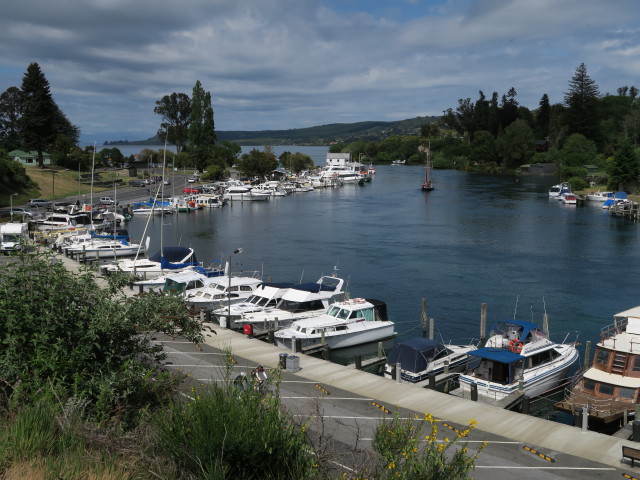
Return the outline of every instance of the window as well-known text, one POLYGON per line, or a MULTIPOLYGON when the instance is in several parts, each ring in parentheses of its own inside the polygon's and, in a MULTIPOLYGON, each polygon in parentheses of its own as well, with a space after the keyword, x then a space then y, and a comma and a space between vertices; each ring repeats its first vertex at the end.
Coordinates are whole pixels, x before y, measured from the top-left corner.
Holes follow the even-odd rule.
POLYGON ((604 349, 598 349, 596 353, 595 363, 602 365, 608 365, 609 359, 609 351, 604 349))
POLYGON ((593 391, 595 390, 595 386, 596 384, 594 380, 584 378, 583 388, 586 390, 590 390, 593 391))
POLYGON ((247 291, 251 291, 254 289, 251 286, 247 285, 242 285, 241 287, 240 285, 240 290, 245 292, 247 291))
POLYGON ((602 383, 601 383, 599 387, 599 393, 612 396, 614 391, 614 386, 610 384, 602 383))
POLYGON ((629 388, 619 387, 618 396, 619 397, 621 398, 634 399, 635 395, 635 389, 631 388, 629 388))
POLYGON ((640 371, 640 355, 635 355, 634 358, 632 370, 635 371, 640 371))

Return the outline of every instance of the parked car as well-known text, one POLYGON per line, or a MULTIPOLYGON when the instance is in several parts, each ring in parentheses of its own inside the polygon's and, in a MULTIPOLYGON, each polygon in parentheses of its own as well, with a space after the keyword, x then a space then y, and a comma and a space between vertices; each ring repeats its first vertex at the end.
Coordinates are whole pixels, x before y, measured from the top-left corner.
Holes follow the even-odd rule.
POLYGON ((9 217, 13 211, 13 216, 22 216, 26 218, 31 218, 34 216, 34 212, 30 210, 26 209, 22 207, 8 207, 0 209, 0 217, 9 217))
POLYGON ((201 193, 201 189, 198 187, 186 187, 184 188, 183 189, 183 193, 188 193, 192 194, 197 193, 201 193))
POLYGON ((110 197, 105 196, 100 198, 100 203, 103 205, 112 205, 116 202, 110 197))
POLYGON ((35 208, 40 208, 40 207, 44 208, 48 207, 51 203, 47 200, 43 199, 31 199, 29 202, 29 206, 35 208))
POLYGON ((171 183, 172 182, 168 179, 165 179, 163 183, 165 184, 163 185, 170 185, 171 183))
POLYGON ((133 187, 141 187, 145 186, 145 183, 141 180, 131 180, 130 182, 129 180, 129 185, 133 187))

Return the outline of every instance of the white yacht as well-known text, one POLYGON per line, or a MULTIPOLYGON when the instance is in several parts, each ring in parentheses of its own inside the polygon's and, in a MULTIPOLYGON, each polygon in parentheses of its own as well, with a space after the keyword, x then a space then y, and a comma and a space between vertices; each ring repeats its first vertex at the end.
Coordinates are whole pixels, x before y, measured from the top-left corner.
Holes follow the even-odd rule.
POLYGON ((144 244, 130 243, 123 239, 93 238, 86 242, 80 242, 65 249, 65 255, 89 258, 111 258, 123 256, 132 256, 138 254, 144 254, 146 250, 144 244))
POLYGON ((251 186, 246 185, 238 181, 229 181, 228 185, 224 191, 223 198, 230 201, 263 201, 268 200, 271 196, 270 192, 259 191, 254 191, 251 186))
POLYGON ((180 294, 205 286, 215 278, 225 275, 225 271, 217 267, 211 267, 207 268, 197 265, 176 272, 172 271, 164 275, 149 279, 134 281, 133 286, 134 290, 138 291, 161 292, 172 292, 180 294))
POLYGON ((227 305, 212 311, 214 319, 230 328, 238 329, 243 327, 244 323, 243 320, 245 315, 262 311, 268 308, 273 308, 287 291, 296 285, 292 283, 261 283, 247 300, 232 305, 230 311, 227 305), (230 314, 230 321, 228 320, 230 314))
POLYGON ((242 276, 220 276, 215 278, 205 286, 191 290, 184 295, 187 304, 197 309, 206 311, 225 307, 229 308, 232 305, 240 302, 250 297, 262 282, 259 278, 242 276))
POLYGON ((319 175, 320 179, 343 183, 357 184, 360 179, 360 171, 362 164, 351 160, 351 153, 335 153, 327 152, 326 166, 323 167, 319 175))
POLYGON ((317 282, 297 284, 287 290, 274 308, 267 308, 261 311, 245 313, 240 321, 242 325, 249 324, 258 329, 266 329, 270 327, 281 328, 287 327, 295 320, 322 315, 326 309, 333 303, 344 299, 344 280, 334 276, 322 276, 317 282))
POLYGON ((532 322, 513 320, 499 322, 493 327, 485 347, 470 351, 469 369, 459 376, 460 388, 450 393, 470 399, 472 387, 477 388, 478 399, 488 403, 497 403, 524 386, 524 393, 530 396, 536 396, 554 388, 566 377, 568 369, 578 360, 578 353, 574 344, 559 344, 550 340, 547 333, 532 322))
POLYGON ((279 347, 295 350, 295 344, 299 339, 301 348, 325 344, 331 349, 339 349, 382 340, 394 336, 394 323, 387 319, 386 303, 372 299, 357 298, 332 304, 323 315, 294 321, 288 329, 276 331, 274 335, 276 343, 279 347))

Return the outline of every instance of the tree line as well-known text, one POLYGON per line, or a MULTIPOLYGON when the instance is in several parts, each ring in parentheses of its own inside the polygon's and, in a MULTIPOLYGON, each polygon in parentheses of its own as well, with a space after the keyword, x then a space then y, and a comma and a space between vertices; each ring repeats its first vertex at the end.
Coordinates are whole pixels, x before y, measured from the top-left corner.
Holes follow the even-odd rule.
POLYGON ((332 145, 331 151, 349 151, 356 157, 364 156, 379 163, 386 163, 396 159, 405 159, 409 163, 423 163, 427 145, 431 147, 435 168, 457 168, 494 172, 514 171, 523 164, 536 163, 556 163, 560 177, 582 179, 588 175, 584 165, 596 165, 606 174, 599 180, 613 188, 637 182, 640 172, 637 149, 640 135, 640 106, 637 87, 624 86, 617 89, 616 95, 601 95, 597 84, 589 75, 585 64, 581 63, 570 80, 562 103, 551 104, 549 97, 546 93, 542 95, 537 109, 531 110, 518 103, 516 89, 512 88, 500 97, 495 91, 489 100, 481 90, 475 102, 468 98, 459 98, 457 108, 447 108, 438 121, 422 125, 421 136, 397 136, 374 142, 359 141, 332 145))

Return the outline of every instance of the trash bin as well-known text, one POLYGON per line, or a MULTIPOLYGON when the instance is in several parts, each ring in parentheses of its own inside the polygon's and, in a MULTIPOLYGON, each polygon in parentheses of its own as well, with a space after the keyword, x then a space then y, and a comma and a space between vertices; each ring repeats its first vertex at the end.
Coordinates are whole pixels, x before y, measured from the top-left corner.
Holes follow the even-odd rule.
POLYGON ((279 356, 279 366, 281 369, 285 369, 287 365, 286 364, 287 359, 288 355, 287 353, 280 353, 279 356))
POLYGON ((286 358, 286 370, 289 372, 296 372, 300 369, 299 364, 299 357, 295 355, 288 355, 286 358))
POLYGON ((219 318, 219 323, 221 328, 227 328, 227 318, 226 316, 222 316, 220 317, 219 318))

